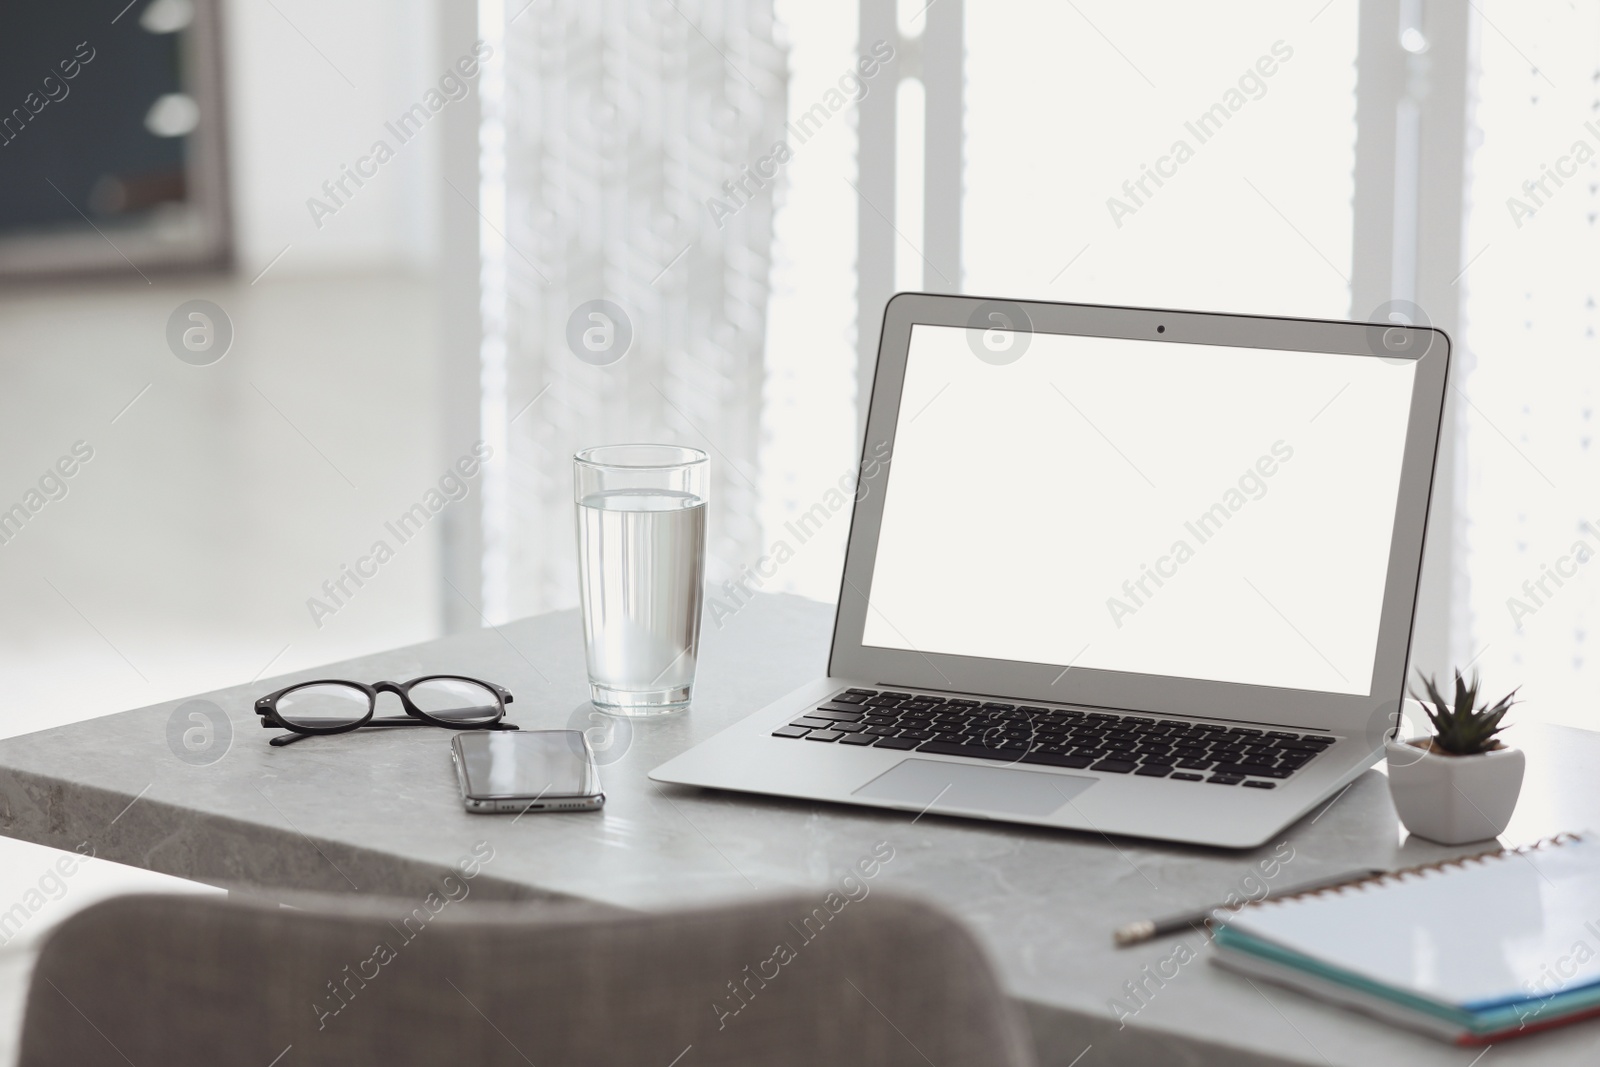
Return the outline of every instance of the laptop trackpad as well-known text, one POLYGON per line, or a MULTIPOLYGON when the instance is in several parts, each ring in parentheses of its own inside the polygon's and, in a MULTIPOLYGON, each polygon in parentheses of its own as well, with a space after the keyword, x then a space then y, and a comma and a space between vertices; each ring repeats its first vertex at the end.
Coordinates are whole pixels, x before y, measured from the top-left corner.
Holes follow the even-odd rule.
POLYGON ((919 807, 925 810, 954 809, 969 811, 987 811, 1008 815, 1046 816, 1098 781, 1094 778, 1038 772, 1008 767, 989 767, 910 758, 854 791, 853 795, 919 807))

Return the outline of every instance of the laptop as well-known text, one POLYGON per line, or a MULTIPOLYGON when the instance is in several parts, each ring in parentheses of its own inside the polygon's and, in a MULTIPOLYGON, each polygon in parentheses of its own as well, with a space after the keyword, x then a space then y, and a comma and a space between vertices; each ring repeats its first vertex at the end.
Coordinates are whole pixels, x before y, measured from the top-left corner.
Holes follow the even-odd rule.
POLYGON ((1449 338, 1434 328, 899 293, 885 311, 827 673, 650 772, 656 782, 1234 848, 1258 847, 1372 766, 1400 712, 1449 359, 1449 338))

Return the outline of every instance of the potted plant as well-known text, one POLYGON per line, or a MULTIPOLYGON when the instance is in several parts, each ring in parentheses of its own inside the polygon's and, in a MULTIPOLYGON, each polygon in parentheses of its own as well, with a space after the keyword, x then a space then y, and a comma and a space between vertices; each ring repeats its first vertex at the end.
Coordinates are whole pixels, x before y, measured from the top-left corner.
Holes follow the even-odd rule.
POLYGON ((1525 754, 1498 740, 1502 721, 1514 702, 1515 690, 1488 706, 1478 706, 1479 678, 1468 684, 1459 670, 1455 672, 1455 698, 1453 704, 1445 699, 1432 679, 1422 678, 1428 699, 1411 694, 1423 704, 1434 730, 1433 737, 1388 740, 1386 750, 1391 794, 1401 820, 1410 832, 1441 844, 1452 845, 1497 837, 1507 827, 1517 801, 1525 770, 1525 754))

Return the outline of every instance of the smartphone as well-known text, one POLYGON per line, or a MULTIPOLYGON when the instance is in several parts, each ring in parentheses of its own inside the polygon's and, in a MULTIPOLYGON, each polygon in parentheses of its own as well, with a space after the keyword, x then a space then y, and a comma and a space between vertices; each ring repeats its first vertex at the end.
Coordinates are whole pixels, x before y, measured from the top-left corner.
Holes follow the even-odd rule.
POLYGON ((590 811, 602 808, 605 799, 588 741, 581 730, 489 731, 458 732, 452 739, 452 754, 466 811, 476 813, 547 811, 590 811))

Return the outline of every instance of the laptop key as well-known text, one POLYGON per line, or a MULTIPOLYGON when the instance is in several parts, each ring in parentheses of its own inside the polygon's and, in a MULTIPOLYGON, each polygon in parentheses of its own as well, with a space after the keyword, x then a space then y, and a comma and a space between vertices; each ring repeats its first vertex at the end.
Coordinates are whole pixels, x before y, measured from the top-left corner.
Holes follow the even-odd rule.
POLYGON ((1278 739, 1295 740, 1299 739, 1300 735, 1293 733, 1278 731, 1268 731, 1265 736, 1278 739))
POLYGON ((907 739, 919 741, 923 741, 930 740, 934 736, 932 732, 924 729, 908 729, 901 732, 900 736, 907 739))
POLYGON ((864 716, 860 721, 865 725, 870 726, 882 726, 891 725, 898 721, 895 717, 884 715, 869 715, 864 716))
POLYGON ((918 745, 917 741, 898 737, 881 737, 875 742, 874 747, 901 750, 915 749, 918 745))
POLYGON ((854 746, 863 746, 872 745, 877 739, 863 733, 847 734, 839 739, 839 743, 843 745, 854 746))
POLYGON ((1107 758, 1092 765, 1090 769, 1112 773, 1126 774, 1134 771, 1138 764, 1131 761, 1113 758, 1107 758))
POLYGON ((1242 783, 1243 787, 1261 789, 1274 789, 1277 783, 1269 781, 1249 780, 1242 783))
POLYGON ((1201 781, 1203 776, 1198 774, 1183 772, 1174 772, 1169 776, 1169 780, 1192 781, 1201 781))
POLYGON ((1336 739, 1332 737, 1315 735, 1304 735, 1300 740, 1326 745, 1330 745, 1335 743, 1336 739))
POLYGON ((818 718, 814 718, 807 716, 794 721, 791 725, 796 726, 803 726, 809 729, 831 729, 833 724, 831 720, 818 718))
POLYGON ((867 695, 859 692, 850 691, 834 696, 831 700, 832 703, 859 705, 869 698, 867 695))
POLYGON ((1093 761, 1093 757, 1038 751, 1033 751, 1022 756, 1022 762, 1075 769, 1088 768, 1093 761))
POLYGON ((773 731, 772 736, 784 738, 798 738, 805 737, 809 732, 809 728, 803 726, 792 725, 785 726, 773 731))
POLYGON ((847 693, 856 695, 871 696, 877 695, 877 691, 869 689, 859 688, 846 689, 847 693))
POLYGON ((900 730, 892 726, 872 726, 866 728, 863 732, 868 735, 882 737, 898 737, 900 730))
POLYGON ((833 730, 844 733, 857 733, 863 731, 863 727, 861 724, 849 722, 835 722, 832 727, 833 730))
POLYGON ((1183 769, 1190 770, 1207 770, 1212 767, 1213 761, 1202 759, 1186 759, 1178 761, 1177 766, 1183 769))
POLYGON ((833 742, 846 735, 832 730, 812 730, 806 737, 807 740, 826 742, 833 742))
POLYGON ((1282 769, 1256 764, 1239 764, 1219 763, 1213 770, 1218 774, 1233 776, 1251 776, 1269 778, 1288 778, 1294 771, 1287 769, 1282 769))
POLYGON ((861 722, 864 717, 861 712, 852 710, 841 710, 825 707, 807 713, 808 717, 843 722, 861 722))
POLYGON ((1027 754, 1025 748, 1020 750, 969 744, 957 744, 935 741, 929 741, 919 746, 918 751, 933 754, 968 757, 1009 762, 1014 762, 1027 754))
POLYGON ((1243 781, 1243 777, 1238 775, 1218 774, 1214 774, 1209 778, 1205 780, 1210 784, 1233 785, 1237 785, 1243 781))
POLYGON ((1159 777, 1166 777, 1173 771, 1172 765, 1153 763, 1147 763, 1140 766, 1135 773, 1136 776, 1159 777))

